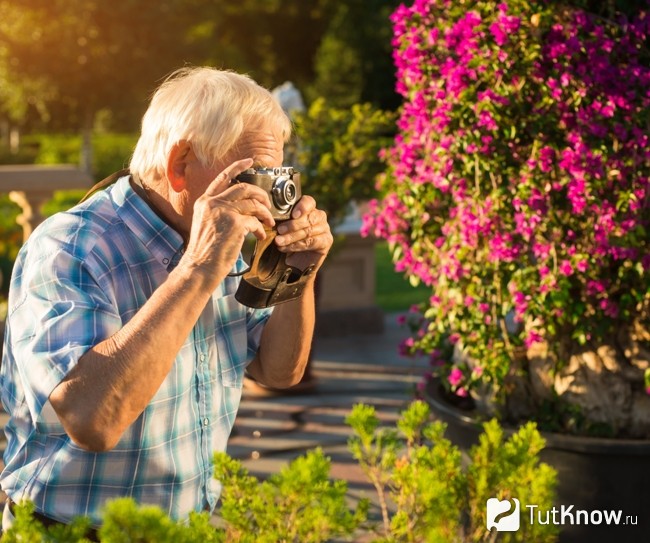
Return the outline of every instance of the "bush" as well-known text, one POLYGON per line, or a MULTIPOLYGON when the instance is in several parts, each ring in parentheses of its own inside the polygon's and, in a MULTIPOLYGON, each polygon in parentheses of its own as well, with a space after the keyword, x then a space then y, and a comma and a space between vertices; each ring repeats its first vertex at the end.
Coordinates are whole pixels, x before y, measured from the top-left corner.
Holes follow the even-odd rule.
POLYGON ((365 231, 389 240, 397 269, 432 288, 414 321, 415 333, 408 345, 409 352, 429 352, 446 387, 462 397, 472 393, 495 395, 510 416, 525 418, 561 393, 564 403, 577 403, 594 425, 607 424, 613 432, 650 435, 648 423, 635 420, 630 406, 643 404, 643 369, 649 366, 650 276, 650 73, 647 43, 649 16, 604 20, 580 10, 527 0, 479 1, 417 0, 412 7, 400 6, 393 15, 398 87, 405 100, 398 123, 400 131, 386 155, 388 167, 381 184, 381 196, 366 219, 365 231), (508 403, 522 378, 528 405, 508 403), (616 387, 583 379, 591 370, 617 382, 616 387), (602 399, 619 386, 625 396, 602 399), (591 353, 598 358, 588 368, 586 359, 591 353))
POLYGON ((376 178, 383 168, 379 155, 380 149, 388 144, 394 132, 394 113, 379 110, 368 104, 355 104, 348 108, 331 107, 323 98, 314 101, 307 112, 295 114, 295 138, 297 142, 296 161, 303 174, 304 191, 315 198, 320 208, 326 211, 331 224, 335 226, 344 219, 353 202, 361 203, 376 196, 376 178))
MULTIPOLYGON (((533 423, 528 423, 506 440, 496 419, 484 424, 479 443, 469 451, 469 466, 465 469, 460 449, 444 437, 446 426, 440 422, 432 422, 429 405, 416 400, 401 415, 396 428, 380 428, 374 408, 358 404, 347 419, 355 434, 349 445, 353 455, 377 491, 382 510, 383 536, 378 540, 393 543, 423 541, 444 543, 493 541, 495 534, 486 530, 486 503, 489 498, 507 499, 516 498, 523 504, 537 504, 541 510, 550 510, 554 501, 557 474, 553 468, 539 461, 539 454, 545 443, 533 423), (390 514, 388 502, 395 503, 396 511, 390 514)), ((500 534, 501 541, 542 543, 556 541, 557 526, 522 523, 519 532, 500 534)))
MULTIPOLYGON (((293 461, 278 473, 261 482, 249 475, 240 462, 222 453, 215 454, 215 475, 222 483, 220 519, 216 528, 207 513, 192 514, 188 524, 172 522, 158 507, 138 506, 129 498, 108 503, 99 537, 101 541, 114 543, 139 542, 172 543, 201 541, 314 543, 364 534, 364 540, 377 533, 376 542, 486 543, 494 540, 494 534, 486 529, 485 505, 488 498, 509 499, 515 497, 525 504, 537 504, 540 510, 551 510, 556 482, 556 471, 538 460, 544 441, 531 422, 507 439, 496 420, 486 423, 478 445, 469 452, 470 464, 466 468, 460 450, 444 438, 445 424, 432 422, 428 405, 416 400, 401 415, 396 428, 380 427, 374 408, 362 404, 355 406, 346 421, 354 431, 348 447, 378 492, 383 518, 382 526, 376 527, 367 521, 369 501, 363 498, 355 511, 350 510, 347 499, 347 482, 329 479, 330 461, 318 448, 293 461)), ((80 542, 88 526, 88 520, 78 519, 70 526, 45 528, 31 519, 32 505, 18 505, 16 524, 2 538, 3 542, 33 541, 80 542)), ((523 524, 518 533, 502 533, 501 542, 554 542, 557 530, 554 525, 523 524)))

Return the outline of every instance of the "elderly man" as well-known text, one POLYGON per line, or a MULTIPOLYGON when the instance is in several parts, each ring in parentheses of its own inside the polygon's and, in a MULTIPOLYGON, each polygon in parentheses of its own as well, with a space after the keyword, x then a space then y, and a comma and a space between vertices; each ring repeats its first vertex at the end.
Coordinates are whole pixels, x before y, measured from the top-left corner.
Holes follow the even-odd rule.
MULTIPOLYGON (((26 499, 32 501, 41 520, 68 523, 74 516, 87 515, 98 526, 103 505, 110 499, 127 495, 141 503, 156 504, 175 519, 185 519, 191 511, 212 510, 219 496, 219 486, 212 476, 212 451, 224 450, 239 406, 244 369, 258 382, 275 388, 291 386, 300 380, 308 357, 314 325, 313 285, 308 283, 303 296, 273 309, 250 309, 233 297, 240 279, 233 274, 246 268, 239 251, 247 233, 263 239, 274 223, 268 194, 258 186, 230 181, 249 167, 281 167, 283 145, 290 134, 290 121, 270 93, 245 76, 209 68, 194 68, 177 71, 156 90, 142 123, 142 131, 126 175, 81 204, 42 223, 20 252, 12 277, 2 371, 2 402, 11 417, 6 429, 8 441, 0 483, 10 499, 3 525, 11 523, 11 503, 26 499)), ((277 247, 287 255, 287 263, 299 269, 321 265, 333 242, 326 217, 310 196, 303 196, 278 228, 277 247)))

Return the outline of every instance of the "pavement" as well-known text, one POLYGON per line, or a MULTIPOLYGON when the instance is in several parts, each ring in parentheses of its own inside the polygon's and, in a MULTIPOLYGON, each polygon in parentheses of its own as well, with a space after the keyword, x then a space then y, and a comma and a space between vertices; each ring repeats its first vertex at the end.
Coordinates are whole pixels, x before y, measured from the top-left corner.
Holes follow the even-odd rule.
MULTIPOLYGON (((380 515, 374 491, 348 450, 347 442, 352 430, 343 422, 355 404, 362 403, 374 406, 382 423, 390 424, 396 421, 401 410, 413 399, 415 386, 427 368, 426 359, 406 359, 398 354, 398 345, 408 332, 397 323, 397 314, 387 314, 384 318, 384 332, 375 334, 343 334, 336 337, 316 337, 314 343, 312 373, 315 379, 315 388, 303 393, 282 393, 263 397, 246 388, 227 451, 232 457, 239 459, 252 475, 262 479, 278 471, 293 459, 318 446, 331 460, 331 478, 347 480, 351 505, 363 496, 371 499, 370 518, 379 519, 380 515)), ((6 421, 6 414, 0 412, 0 425, 6 421)), ((4 434, 1 435, 0 448, 4 449, 4 434)))
POLYGON ((314 390, 301 394, 280 394, 263 398, 245 389, 227 452, 233 457, 241 460, 250 473, 262 479, 278 471, 293 459, 318 446, 331 460, 331 478, 347 480, 350 498, 354 501, 364 496, 371 499, 372 505, 370 513, 372 517, 380 515, 373 488, 367 480, 348 450, 347 442, 352 433, 344 421, 355 404, 362 403, 373 406, 382 424, 392 424, 398 419, 399 413, 414 398, 414 390, 427 368, 427 360, 406 358, 398 355, 398 345, 407 335, 407 331, 397 323, 397 315, 389 314, 384 317, 384 331, 380 334, 352 334, 335 337, 316 337, 314 344, 312 371, 316 384, 314 390))

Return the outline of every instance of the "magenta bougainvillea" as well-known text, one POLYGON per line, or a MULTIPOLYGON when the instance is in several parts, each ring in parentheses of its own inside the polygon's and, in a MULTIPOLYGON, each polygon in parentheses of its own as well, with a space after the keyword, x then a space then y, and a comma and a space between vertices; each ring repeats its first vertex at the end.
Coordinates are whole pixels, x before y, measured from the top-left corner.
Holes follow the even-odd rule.
POLYGON ((597 341, 647 312, 650 294, 650 80, 648 41, 650 15, 632 19, 606 20, 550 3, 519 0, 487 1, 416 0, 410 7, 400 6, 392 15, 398 88, 404 100, 394 145, 383 153, 388 167, 380 182, 382 198, 373 202, 363 224, 365 233, 389 240, 397 270, 431 287, 431 298, 412 311, 416 328, 404 351, 430 353, 435 367, 450 389, 463 396, 476 384, 488 382, 497 387, 504 382, 515 352, 562 335, 579 344, 597 341), (471 366, 450 362, 449 349, 457 342, 477 363, 471 366))

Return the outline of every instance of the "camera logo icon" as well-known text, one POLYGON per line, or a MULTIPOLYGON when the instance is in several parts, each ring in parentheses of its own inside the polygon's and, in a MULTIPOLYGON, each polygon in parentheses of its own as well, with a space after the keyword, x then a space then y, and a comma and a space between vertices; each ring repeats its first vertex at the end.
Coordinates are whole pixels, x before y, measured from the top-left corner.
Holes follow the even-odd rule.
POLYGON ((487 500, 486 509, 486 527, 489 532, 494 526, 498 532, 517 532, 520 528, 520 504, 519 500, 515 498, 502 500, 495 498, 491 498, 487 500))

